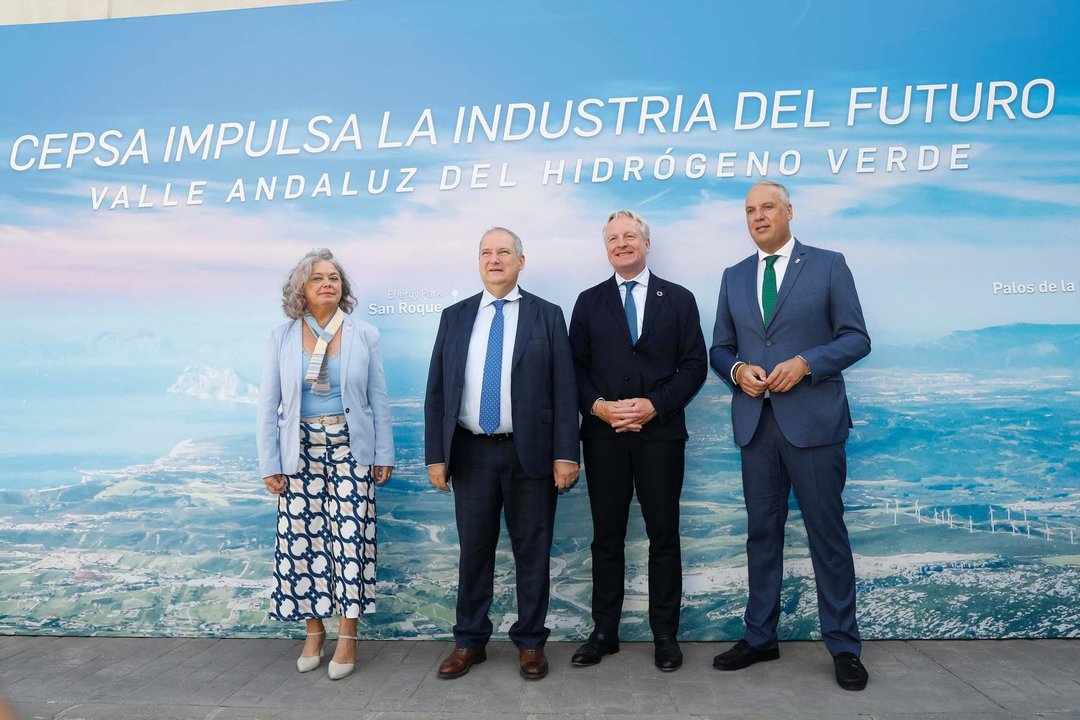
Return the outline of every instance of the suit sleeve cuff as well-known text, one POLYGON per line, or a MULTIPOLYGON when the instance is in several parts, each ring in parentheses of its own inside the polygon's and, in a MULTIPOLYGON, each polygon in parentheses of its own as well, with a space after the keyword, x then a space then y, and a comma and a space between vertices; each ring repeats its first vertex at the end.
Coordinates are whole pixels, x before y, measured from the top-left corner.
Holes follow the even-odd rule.
POLYGON ((739 369, 748 363, 741 361, 737 361, 732 367, 730 374, 730 378, 734 386, 738 387, 737 376, 739 369))

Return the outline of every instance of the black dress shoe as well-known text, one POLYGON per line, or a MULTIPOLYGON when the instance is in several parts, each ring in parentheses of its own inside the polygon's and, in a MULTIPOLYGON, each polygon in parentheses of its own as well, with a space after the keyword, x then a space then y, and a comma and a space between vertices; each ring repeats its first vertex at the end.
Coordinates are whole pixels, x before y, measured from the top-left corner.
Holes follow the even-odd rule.
POLYGON ((586 642, 579 647, 572 656, 572 664, 576 666, 589 666, 597 664, 601 661, 603 655, 613 654, 619 652, 619 641, 617 635, 609 634, 594 630, 590 635, 586 642))
POLYGON ((683 656, 677 640, 674 636, 664 635, 659 635, 654 638, 655 649, 654 654, 655 663, 656 667, 663 671, 668 672, 678 669, 683 664, 683 656))
POLYGON ((742 669, 758 662, 775 660, 779 658, 779 652, 778 648, 759 649, 752 646, 744 640, 740 640, 729 650, 714 657, 713 667, 719 670, 731 671, 742 669))
POLYGON ((845 690, 860 691, 866 687, 868 680, 868 674, 859 657, 849 652, 843 652, 834 656, 835 677, 839 686, 845 690))

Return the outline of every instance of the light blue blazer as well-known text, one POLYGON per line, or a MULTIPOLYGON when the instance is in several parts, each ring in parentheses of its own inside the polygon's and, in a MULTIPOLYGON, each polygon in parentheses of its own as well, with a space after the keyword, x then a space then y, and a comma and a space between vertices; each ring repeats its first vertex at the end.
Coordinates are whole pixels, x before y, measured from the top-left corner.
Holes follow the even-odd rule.
MULTIPOLYGON (((351 453, 356 462, 362 465, 391 466, 395 464, 391 414, 385 377, 381 359, 379 333, 373 325, 347 316, 341 328, 340 364, 342 397, 349 432, 351 453)), ((268 338, 262 372, 257 411, 257 444, 261 477, 279 474, 292 475, 298 471, 300 453, 299 449, 301 393, 303 380, 302 355, 302 319, 296 319, 275 328, 268 338)))

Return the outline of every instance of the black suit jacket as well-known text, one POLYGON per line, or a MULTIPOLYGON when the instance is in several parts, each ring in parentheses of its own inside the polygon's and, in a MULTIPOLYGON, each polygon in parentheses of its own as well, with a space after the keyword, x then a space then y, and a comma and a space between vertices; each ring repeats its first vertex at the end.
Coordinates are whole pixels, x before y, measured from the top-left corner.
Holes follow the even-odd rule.
POLYGON ((641 333, 636 343, 631 344, 630 332, 617 283, 613 277, 580 293, 574 308, 569 333, 575 368, 582 421, 581 434, 583 439, 616 436, 612 428, 590 413, 597 398, 611 400, 644 397, 653 403, 658 415, 643 427, 640 437, 647 440, 675 440, 688 438, 683 410, 706 380, 708 363, 696 300, 688 289, 651 274, 641 333))
MULTIPOLYGON (((515 448, 523 470, 531 477, 551 477, 555 459, 578 461, 579 441, 574 370, 562 308, 521 289, 521 295, 511 372, 511 401, 515 448)), ((430 364, 425 402, 425 464, 447 463, 448 477, 453 475, 451 445, 460 411, 469 343, 482 292, 452 305, 443 310, 430 364)))

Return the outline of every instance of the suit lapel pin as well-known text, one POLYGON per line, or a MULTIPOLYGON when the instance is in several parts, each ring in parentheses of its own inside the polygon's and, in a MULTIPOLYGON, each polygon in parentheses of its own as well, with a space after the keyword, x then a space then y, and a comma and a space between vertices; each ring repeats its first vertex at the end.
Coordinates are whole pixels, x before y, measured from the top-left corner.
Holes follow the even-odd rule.
POLYGON ((795 264, 799 264, 801 262, 801 258, 796 258, 795 260, 795 264))
POLYGON ((664 293, 662 292, 664 291, 657 290, 656 292, 656 296, 658 297, 662 297, 664 293))

